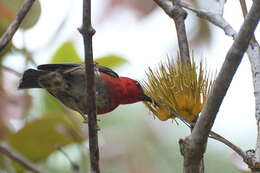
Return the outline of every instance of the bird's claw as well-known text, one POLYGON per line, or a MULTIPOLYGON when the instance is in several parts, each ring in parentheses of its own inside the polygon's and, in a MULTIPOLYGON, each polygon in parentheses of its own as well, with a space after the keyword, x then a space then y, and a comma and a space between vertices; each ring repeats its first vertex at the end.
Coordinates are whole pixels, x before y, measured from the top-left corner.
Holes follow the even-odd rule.
MULTIPOLYGON (((83 114, 81 114, 84 120, 83 119, 83 123, 89 124, 88 123, 88 116, 83 114)), ((102 120, 98 119, 96 120, 99 122, 102 120)), ((98 129, 99 129, 99 128, 98 127, 98 129)))
POLYGON ((81 115, 83 119, 83 123, 89 124, 88 123, 88 116, 84 114, 81 114, 81 115))

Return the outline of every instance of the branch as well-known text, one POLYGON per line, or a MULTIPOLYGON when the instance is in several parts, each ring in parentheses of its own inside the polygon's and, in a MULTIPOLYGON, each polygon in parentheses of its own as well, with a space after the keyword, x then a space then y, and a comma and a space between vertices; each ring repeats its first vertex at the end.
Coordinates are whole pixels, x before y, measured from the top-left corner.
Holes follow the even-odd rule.
MULTIPOLYGON (((260 78, 259 74, 260 64, 259 58, 260 60, 260 49, 259 45, 255 39, 254 34, 252 37, 252 41, 250 42, 250 46, 248 47, 247 52, 252 67, 251 67, 253 75, 254 86, 256 102, 256 116, 258 128, 258 133, 256 149, 255 155, 254 157, 250 157, 247 153, 243 152, 240 148, 236 146, 228 141, 224 138, 222 141, 222 139, 215 136, 210 136, 217 140, 223 143, 231 148, 240 155, 247 164, 251 167, 260 160, 260 121, 259 123, 260 115, 260 109, 259 111, 260 100, 257 96, 258 94, 260 99, 260 92, 258 87, 259 85, 260 78), (256 160, 250 160, 250 158, 251 158, 256 160), (257 159, 254 158, 259 158, 257 159)), ((224 31, 227 35, 233 37, 234 39, 237 35, 236 31, 230 26, 222 16, 222 14, 212 13, 208 11, 204 10, 199 10, 193 7, 189 4, 181 1, 180 5, 192 11, 197 14, 197 16, 207 20, 208 21, 224 30, 224 31)), ((240 0, 240 2, 244 17, 246 16, 247 12, 247 8, 244 0, 240 0)), ((223 0, 221 3, 219 0, 220 6, 222 9, 223 7, 223 0)), ((221 9, 219 10, 222 11, 221 9)))
POLYGON ((240 156, 242 157, 246 164, 247 163, 248 165, 252 164, 248 161, 248 157, 247 155, 242 149, 235 145, 231 142, 222 136, 218 134, 213 131, 210 131, 210 133, 209 137, 223 143, 227 146, 229 147, 234 151, 240 156))
POLYGON ((243 24, 233 43, 226 56, 225 60, 217 78, 212 88, 205 105, 191 134, 191 135, 180 141, 181 148, 183 148, 185 169, 184 172, 188 173, 192 172, 195 173, 199 172, 199 164, 201 160, 206 149, 207 139, 216 117, 217 113, 227 91, 234 75, 241 61, 245 51, 247 50, 250 40, 257 26, 260 16, 260 1, 257 0, 253 2, 252 7, 243 24))
MULTIPOLYGON (((244 151, 234 144, 222 136, 213 131, 210 131, 209 136, 209 137, 218 141, 224 144, 229 147, 239 155, 243 158, 243 159, 248 165, 252 165, 250 161, 249 162, 247 154, 244 151)), ((171 111, 172 117, 177 117, 179 119, 186 125, 190 128, 194 128, 195 123, 193 122, 191 122, 185 119, 174 110, 172 108, 168 107, 166 108, 171 111)))
MULTIPOLYGON (((253 167, 259 163, 260 161, 260 108, 259 110, 260 104, 260 87, 259 89, 260 83, 260 47, 255 38, 253 34, 251 40, 250 45, 247 50, 247 54, 249 58, 251 66, 253 80, 255 99, 255 106, 256 108, 255 115, 257 122, 257 142, 254 157, 250 157, 246 152, 246 156, 242 156, 241 153, 237 152, 244 160, 249 166, 250 168, 254 169, 253 167)), ((229 27, 223 27, 224 25, 221 25, 221 22, 224 21, 226 22, 222 17, 217 14, 212 13, 204 10, 198 10, 194 8, 190 5, 186 3, 181 4, 186 7, 184 8, 190 9, 194 12, 200 17, 207 20, 212 23, 218 26, 225 31, 225 33, 230 30, 232 34, 226 34, 235 38, 237 35, 236 31, 228 24, 229 23, 224 24, 229 27), (220 19, 222 20, 217 20, 220 19), (218 23, 220 24, 215 24, 218 23), (228 30, 226 29, 229 28, 228 30)), ((244 0, 240 0, 240 2, 244 18, 247 14, 247 9, 246 4, 244 0)))
POLYGON ((17 30, 21 24, 26 15, 29 11, 35 1, 36 0, 26 0, 22 7, 18 13, 14 21, 10 24, 5 33, 1 36, 0 41, 0 51, 2 51, 7 45, 10 41, 17 30))
POLYGON ((0 144, 0 153, 4 154, 5 155, 11 159, 17 162, 27 169, 28 170, 34 173, 40 173, 41 171, 37 168, 30 162, 25 158, 19 154, 15 152, 8 147, 8 145, 1 143, 0 144))
POLYGON ((209 11, 205 10, 199 9, 194 8, 191 4, 187 3, 188 2, 179 1, 178 4, 183 7, 192 11, 193 12, 199 17, 208 21, 224 30, 225 34, 234 38, 236 32, 230 25, 222 16, 221 14, 217 13, 213 13, 209 11))
MULTIPOLYGON (((252 39, 248 48, 247 53, 250 61, 252 74, 254 90, 255 102, 255 115, 257 127, 257 135, 255 153, 253 154, 255 154, 253 158, 253 166, 257 168, 260 170, 260 127, 260 84, 260 47, 257 41, 256 41, 253 36, 252 39)), ((254 169, 253 167, 250 168, 254 169)))
POLYGON ((83 3, 83 19, 81 28, 79 30, 82 35, 84 42, 85 61, 86 83, 87 88, 86 91, 88 107, 87 110, 88 119, 89 139, 90 158, 90 162, 91 172, 95 173, 99 173, 100 172, 99 165, 99 158, 98 137, 97 133, 98 127, 97 128, 96 107, 96 92, 95 81, 94 66, 93 59, 92 38, 93 34, 94 36, 95 31, 92 27, 91 22, 91 0, 84 0, 83 3))
MULTIPOLYGON (((253 152, 253 157, 251 157, 251 165, 248 164, 251 169, 257 171, 255 172, 259 171, 260 155, 260 109, 259 111, 260 103, 260 87, 259 89, 260 77, 259 73, 260 71, 260 47, 254 35, 253 34, 250 45, 247 51, 248 56, 250 61, 251 66, 254 90, 255 100, 255 114, 257 125, 257 135, 255 152, 253 152)), ((240 0, 240 4, 244 18, 247 14, 247 6, 245 0, 240 0)))
POLYGON ((178 1, 173 0, 171 4, 168 2, 164 0, 155 0, 153 1, 159 5, 165 12, 168 16, 174 20, 175 25, 177 33, 178 42, 180 53, 181 59, 184 64, 189 64, 190 62, 189 48, 186 31, 185 23, 184 21, 187 15, 187 12, 180 7, 177 2, 178 1))
MULTIPOLYGON (((247 6, 245 0, 240 0, 240 4, 242 11, 244 19, 245 18, 248 12, 247 10, 247 6)), ((252 41, 253 42, 255 42, 256 44, 257 41, 254 35, 253 34, 252 41)))
POLYGON ((247 6, 245 0, 240 0, 240 4, 242 11, 244 19, 245 18, 248 12, 247 10, 247 6))
POLYGON ((59 146, 57 148, 66 158, 69 162, 74 173, 80 173, 80 166, 78 164, 71 160, 71 159, 67 153, 59 146))
POLYGON ((225 3, 226 3, 226 0, 218 0, 219 2, 219 13, 218 11, 219 15, 223 16, 225 3))

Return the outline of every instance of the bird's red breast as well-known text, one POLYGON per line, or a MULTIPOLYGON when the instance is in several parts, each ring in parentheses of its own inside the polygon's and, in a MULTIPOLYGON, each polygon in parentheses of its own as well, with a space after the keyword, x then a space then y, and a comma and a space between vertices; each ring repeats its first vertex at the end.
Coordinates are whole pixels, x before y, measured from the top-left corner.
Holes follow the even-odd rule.
POLYGON ((100 75, 100 79, 101 77, 103 81, 104 79, 105 86, 104 90, 106 90, 107 94, 106 94, 109 98, 108 97, 109 103, 108 101, 109 106, 106 106, 102 109, 97 109, 97 114, 103 114, 111 111, 115 109, 120 103, 121 95, 123 88, 121 87, 120 80, 119 78, 116 78, 110 75, 101 72, 100 75))
POLYGON ((108 89, 109 95, 110 105, 109 109, 101 110, 97 110, 97 113, 100 114, 109 112, 116 108, 119 104, 129 104, 144 100, 144 93, 140 85, 136 80, 126 77, 115 78, 115 77, 109 75, 104 73, 100 73, 100 77, 104 79, 108 89))

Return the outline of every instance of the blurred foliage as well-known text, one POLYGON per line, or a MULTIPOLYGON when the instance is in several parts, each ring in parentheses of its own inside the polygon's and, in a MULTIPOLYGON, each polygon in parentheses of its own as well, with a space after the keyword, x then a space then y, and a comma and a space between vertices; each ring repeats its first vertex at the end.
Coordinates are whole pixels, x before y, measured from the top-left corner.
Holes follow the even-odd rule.
MULTIPOLYGON (((150 0, 141 0, 143 1, 137 0, 107 0, 107 3, 104 10, 103 10, 101 19, 102 21, 109 17, 114 13, 118 11, 118 8, 121 8, 122 11, 125 11, 130 10, 135 13, 138 19, 142 19, 146 17, 148 17, 158 8, 159 8, 154 1, 150 0)), ((209 23, 204 20, 202 20, 199 18, 193 18, 197 21, 192 30, 196 32, 192 32, 193 36, 189 36, 189 31, 188 34, 188 38, 191 38, 190 42, 191 46, 195 48, 196 49, 204 45, 209 45, 209 42, 210 44, 212 38, 212 34, 209 25, 209 23)), ((204 5, 211 2, 196 0, 190 0, 189 3, 190 3, 196 8, 203 8, 204 5)), ((189 15, 194 15, 187 10, 185 11, 187 11, 189 15)), ((165 14, 162 9, 162 15, 168 15, 166 14, 165 14)), ((189 30, 188 26, 186 30, 189 30)))
MULTIPOLYGON (((2 29, 1 31, 5 30, 7 27, 15 17, 18 11, 22 6, 24 2, 24 0, 1 0, 0 3, 0 22, 0 27, 5 27, 0 29, 2 29)), ((21 28, 24 29, 28 29, 35 25, 39 18, 41 13, 41 6, 39 1, 35 1, 31 9, 28 14, 25 18, 21 25, 21 28)))
MULTIPOLYGON (((71 41, 67 41, 61 45, 57 50, 52 57, 52 58, 50 61, 50 63, 69 63, 74 62, 78 63, 83 62, 82 57, 81 59, 76 49, 71 41)), ((108 55, 96 58, 97 59, 93 60, 101 65, 111 68, 115 68, 125 64, 127 61, 126 59, 117 55, 111 54, 112 55, 108 55)))
POLYGON ((42 99, 41 112, 44 114, 65 114, 67 113, 67 109, 56 99, 46 91, 42 91, 42 99))
POLYGON ((46 158, 48 155, 57 150, 57 147, 67 145, 76 142, 83 142, 84 138, 79 132, 79 131, 70 120, 66 116, 56 115, 45 115, 45 116, 37 120, 32 121, 28 123, 21 129, 15 133, 11 134, 8 138, 8 143, 14 148, 28 158, 33 161, 39 161, 46 158))
POLYGON ((57 150, 57 147, 61 147, 70 144, 83 142, 85 138, 81 135, 79 130, 66 116, 60 115, 55 115, 47 115, 37 120, 32 121, 26 124, 23 128, 16 132, 10 135, 7 140, 10 145, 17 151, 24 156, 30 160, 36 162, 47 158, 49 155, 57 150))
MULTIPOLYGON (((24 2, 24 0, 0 0, 0 35, 2 35, 13 20, 15 17, 18 11, 22 6, 24 2)), ((34 26, 38 20, 40 16, 41 12, 41 6, 39 1, 35 1, 34 4, 22 23, 21 25, 21 29, 28 29, 34 26)), ((13 47, 12 43, 9 43, 7 47, 1 52, 0 53, 0 64, 2 58, 5 54, 10 52, 12 47, 13 47)))
POLYGON ((125 58, 115 55, 109 55, 101 57, 100 57, 96 59, 95 58, 95 62, 97 62, 99 64, 110 68, 114 68, 119 67, 127 63, 127 60, 125 58))
MULTIPOLYGON (((6 48, 4 50, 0 52, 0 65, 2 63, 3 58, 5 55, 11 51, 12 47, 13 46, 12 43, 7 44, 6 48)), ((0 31, 1 32, 1 31, 0 31)), ((1 34, 1 33, 0 34, 1 34)))
POLYGON ((79 56, 72 42, 71 41, 67 41, 63 44, 62 44, 54 54, 51 59, 50 63, 61 63, 78 62, 82 62, 82 60, 79 56))
POLYGON ((11 131, 6 123, 2 118, 0 121, 0 140, 4 140, 6 137, 10 135, 11 131))
POLYGON ((112 13, 119 7, 120 7, 123 9, 129 9, 135 12, 139 18, 142 18, 147 16, 157 7, 155 3, 153 1, 147 0, 141 0, 143 1, 137 0, 108 0, 107 3, 107 5, 104 11, 103 12, 103 18, 107 17, 112 13))
MULTIPOLYGON (((8 141, 11 146, 19 153, 40 165, 43 170, 47 172, 64 173, 72 173, 71 166, 66 158, 61 153, 57 151, 57 147, 61 146, 73 161, 79 164, 82 172, 88 172, 89 167, 87 142, 84 144, 80 144, 86 140, 87 132, 86 125, 81 123, 76 122, 71 118, 75 115, 68 110, 48 93, 43 91, 40 95, 38 91, 33 92, 29 91, 33 98, 26 91, 24 95, 17 94, 16 90, 10 87, 18 83, 18 78, 15 84, 11 83, 8 76, 6 81, 2 80, 5 77, 0 67, 0 141, 8 141)), ((184 136, 188 130, 170 123, 170 128, 165 129, 169 124, 164 122, 153 121, 151 116, 142 116, 147 114, 139 104, 135 104, 119 108, 108 115, 98 117, 102 120, 99 124, 101 129, 99 136, 101 159, 101 168, 102 172, 124 173, 145 172, 154 173, 161 172, 166 173, 181 172, 182 168, 182 158, 179 152, 178 139, 184 136)), ((103 11, 103 20, 119 8, 121 8, 121 12, 129 10, 134 11, 139 20, 150 16, 157 7, 153 1, 149 0, 108 0, 105 8, 103 11)), ((23 0, 0 0, 0 36, 3 33, 15 16, 19 8, 22 6, 23 0)), ((79 55, 72 41, 66 41, 55 51, 51 57, 50 63, 79 62, 84 61, 79 55)), ((213 150, 207 150, 211 155, 206 155, 206 171, 216 173, 220 170, 232 173, 236 172, 227 161, 229 159, 224 157, 221 151, 216 152, 214 147, 208 147, 213 150)), ((208 23, 198 20, 196 27, 191 29, 197 29, 196 36, 193 37, 192 43, 196 45, 208 43, 211 37, 208 23)), ((120 67, 128 62, 126 59, 115 54, 95 58, 95 61, 102 65, 112 68, 120 67)), ((28 29, 34 26, 38 20, 41 13, 40 1, 35 1, 32 9, 22 25, 22 29, 28 29)), ((6 157, 0 154, 0 172, 23 172, 23 168, 6 157)), ((66 25, 68 16, 65 14, 63 20, 55 33, 52 35, 48 44, 55 42, 66 25)), ((1 58, 8 53, 12 53, 13 46, 11 42, 6 49, 0 53, 0 63, 2 63, 1 58)), ((159 118, 164 120, 169 118, 166 108, 158 111, 160 113, 159 118)), ((34 50, 21 51, 22 56, 26 58, 29 54, 33 60, 35 54, 34 50)), ((198 0, 192 0, 193 5, 199 7, 198 0)), ((184 97, 180 99, 185 103, 190 99, 184 97)), ((26 64, 22 69, 27 68, 26 64)), ((203 3, 212 3, 204 1, 203 3)))

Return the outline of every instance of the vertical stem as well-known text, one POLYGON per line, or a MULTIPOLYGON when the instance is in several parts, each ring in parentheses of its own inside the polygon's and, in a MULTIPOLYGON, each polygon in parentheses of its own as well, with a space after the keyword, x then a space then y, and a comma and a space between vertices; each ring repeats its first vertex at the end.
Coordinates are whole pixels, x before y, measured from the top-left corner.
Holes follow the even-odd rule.
MULTIPOLYGON (((247 7, 245 0, 240 0, 240 4, 242 11, 244 19, 245 18, 248 12, 247 7)), ((256 43, 257 41, 254 35, 253 36, 251 42, 256 43)))
POLYGON ((185 24, 184 22, 185 18, 186 20, 187 12, 181 8, 178 4, 179 4, 179 0, 172 0, 172 2, 171 4, 164 0, 154 0, 154 2, 158 4, 165 12, 168 16, 174 20, 177 33, 180 55, 182 63, 186 64, 190 64, 189 46, 188 43, 187 37, 185 24))
MULTIPOLYGON (((248 48, 247 53, 251 64, 251 68, 253 81, 254 90, 255 100, 255 113, 257 128, 256 148, 255 149, 255 159, 254 163, 260 163, 260 90, 259 86, 260 82, 260 77, 259 73, 260 69, 260 47, 254 35, 253 33, 253 35, 250 44, 250 45, 248 48)), ((248 13, 247 6, 245 0, 240 0, 240 4, 244 18, 246 17, 248 13)), ((260 164, 255 164, 256 166, 260 164)), ((256 172, 258 171, 254 171, 252 172, 256 172)), ((259 167, 260 166, 256 167, 259 168, 259 167)))
POLYGON ((87 108, 88 119, 89 139, 90 161, 91 172, 94 173, 98 173, 100 172, 99 163, 99 150, 98 146, 97 125, 96 110, 95 79, 94 66, 93 59, 92 38, 95 32, 96 31, 92 28, 91 21, 91 0, 83 0, 83 17, 82 26, 80 29, 80 31, 83 37, 84 43, 85 62, 86 80, 86 86, 88 109, 87 108))
POLYGON ((204 107, 195 125, 191 135, 185 138, 186 139, 180 142, 187 146, 183 146, 185 152, 184 155, 184 161, 187 166, 191 165, 191 168, 187 167, 185 173, 195 173, 199 172, 199 168, 198 164, 202 157, 205 151, 209 133, 213 125, 218 112, 219 108, 232 81, 234 75, 243 57, 244 53, 247 49, 250 41, 254 32, 257 27, 259 21, 260 13, 260 1, 255 0, 257 1, 253 1, 253 4, 240 29, 235 39, 226 56, 225 60, 210 92, 204 107))
POLYGON ((257 129, 256 147, 255 150, 255 161, 256 163, 260 163, 260 86, 260 47, 258 43, 251 40, 251 43, 249 47, 248 48, 247 53, 250 61, 252 74, 254 90, 255 102, 255 114, 257 129))
POLYGON ((245 0, 240 0, 241 10, 242 8, 243 17, 245 18, 248 12, 247 10, 247 6, 245 0))
MULTIPOLYGON (((172 0, 173 9, 172 10, 172 17, 174 21, 177 34, 178 42, 179 49, 182 62, 182 63, 187 64, 191 64, 190 60, 189 45, 186 31, 185 20, 187 16, 187 12, 182 8, 178 5, 178 1, 180 1, 181 0, 175 1, 177 0, 172 0)), ((199 164, 200 170, 199 168, 199 173, 204 173, 204 160, 202 156, 200 163, 199 164)), ((194 128, 191 128, 191 133, 193 129, 194 128)), ((185 165, 184 166, 185 168, 185 165)))
POLYGON ((174 21, 177 33, 178 43, 180 54, 181 58, 183 63, 188 64, 190 64, 190 61, 189 46, 186 31, 185 23, 185 19, 187 16, 187 12, 178 5, 176 4, 179 3, 175 1, 175 0, 172 1, 173 6, 173 10, 172 10, 173 15, 172 17, 174 21))

